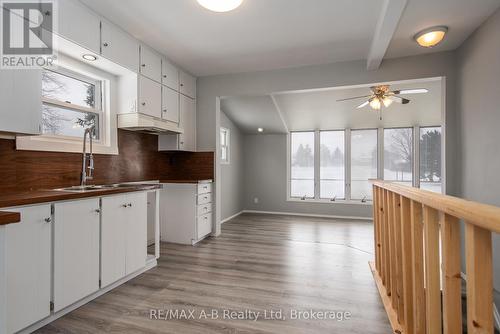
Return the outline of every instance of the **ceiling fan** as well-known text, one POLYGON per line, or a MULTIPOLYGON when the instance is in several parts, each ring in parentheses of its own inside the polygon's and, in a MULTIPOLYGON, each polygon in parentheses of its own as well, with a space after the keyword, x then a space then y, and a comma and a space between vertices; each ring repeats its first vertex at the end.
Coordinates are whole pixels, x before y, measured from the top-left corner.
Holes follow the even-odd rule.
POLYGON ((400 95, 416 94, 427 93, 429 89, 422 88, 399 90, 395 90, 391 91, 389 85, 379 85, 370 87, 372 92, 370 95, 360 96, 348 98, 337 100, 337 102, 366 98, 366 101, 357 106, 358 109, 370 105, 371 108, 375 110, 381 110, 382 106, 384 107, 388 107, 394 102, 405 104, 411 103, 409 99, 399 96, 400 95))

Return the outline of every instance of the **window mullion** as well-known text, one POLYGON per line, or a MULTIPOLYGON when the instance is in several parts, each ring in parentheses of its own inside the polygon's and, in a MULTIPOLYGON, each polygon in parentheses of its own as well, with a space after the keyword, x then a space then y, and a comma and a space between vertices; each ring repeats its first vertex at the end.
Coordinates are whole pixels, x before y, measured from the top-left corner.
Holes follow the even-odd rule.
POLYGON ((319 130, 315 130, 314 135, 314 187, 314 198, 319 200, 320 196, 320 144, 320 132, 319 130))
POLYGON ((378 128, 378 141, 377 145, 378 155, 377 167, 378 169, 377 174, 377 178, 383 180, 385 179, 384 152, 385 149, 384 144, 384 128, 378 128))
POLYGON ((413 186, 417 188, 420 188, 420 127, 416 125, 413 129, 413 151, 414 149, 413 156, 414 163, 413 167, 414 169, 413 176, 414 180, 413 181, 413 186))
POLYGON ((350 202, 351 198, 351 128, 346 128, 345 131, 344 152, 345 150, 344 159, 344 163, 345 183, 345 200, 350 202))

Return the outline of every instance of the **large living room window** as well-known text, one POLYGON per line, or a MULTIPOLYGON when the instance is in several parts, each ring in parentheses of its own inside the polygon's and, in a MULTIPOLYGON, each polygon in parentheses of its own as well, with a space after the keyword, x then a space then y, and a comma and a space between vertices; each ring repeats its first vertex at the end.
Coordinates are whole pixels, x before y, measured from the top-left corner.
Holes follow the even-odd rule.
POLYGON ((372 198, 372 187, 368 179, 377 179, 378 141, 377 129, 368 129, 366 130, 351 130, 351 159, 350 163, 351 167, 351 194, 350 198, 352 199, 365 201, 372 198))
POLYGON ((338 131, 320 131, 320 198, 325 199, 345 199, 345 131, 342 130, 338 131))
POLYGON ((304 199, 315 197, 315 132, 293 132, 291 135, 291 179, 290 183, 291 193, 291 197, 299 197, 304 199))
POLYGON ((390 128, 388 129, 384 129, 384 180, 393 181, 411 186, 413 181, 413 128, 390 128))

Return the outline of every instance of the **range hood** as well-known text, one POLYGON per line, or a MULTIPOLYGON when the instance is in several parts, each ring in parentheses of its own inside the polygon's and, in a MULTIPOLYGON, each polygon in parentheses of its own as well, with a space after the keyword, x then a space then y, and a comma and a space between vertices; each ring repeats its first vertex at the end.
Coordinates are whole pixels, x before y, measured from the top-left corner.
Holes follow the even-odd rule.
POLYGON ((168 121, 162 120, 146 115, 138 113, 129 113, 125 114, 118 114, 118 128, 133 131, 144 132, 154 134, 178 134, 183 133, 183 129, 179 128, 177 124, 168 121))

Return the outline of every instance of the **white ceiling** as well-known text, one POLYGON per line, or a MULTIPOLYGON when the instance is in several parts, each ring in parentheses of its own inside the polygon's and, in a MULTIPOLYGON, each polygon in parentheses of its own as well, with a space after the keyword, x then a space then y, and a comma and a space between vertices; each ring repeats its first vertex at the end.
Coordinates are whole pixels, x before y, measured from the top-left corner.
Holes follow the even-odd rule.
POLYGON ((385 54, 385 42, 396 32, 387 52, 389 57, 454 49, 500 5, 500 0, 409 0, 404 11, 390 11, 392 7, 403 4, 407 0, 244 0, 243 5, 234 11, 226 13, 210 12, 198 5, 196 0, 81 0, 87 5, 167 56, 184 69, 198 76, 273 69, 351 60, 367 59, 372 44, 382 46, 377 54, 385 54), (450 32, 446 42, 432 50, 417 48, 411 38, 418 30, 436 24, 450 25, 450 32), (381 31, 382 37, 375 33, 378 20, 389 20, 381 31))
POLYGON ((441 79, 429 79, 416 82, 393 83, 391 89, 427 88, 430 93, 405 96, 412 101, 406 105, 394 103, 388 108, 382 111, 382 121, 379 117, 379 114, 367 106, 360 109, 355 109, 365 99, 341 102, 337 102, 338 99, 366 95, 370 93, 369 86, 352 88, 346 87, 295 92, 286 92, 263 96, 229 97, 223 99, 221 103, 221 110, 246 134, 256 133, 257 127, 263 127, 266 133, 287 133, 287 127, 291 131, 309 130, 316 129, 325 130, 351 128, 397 127, 420 125, 441 125, 442 95, 441 79))

